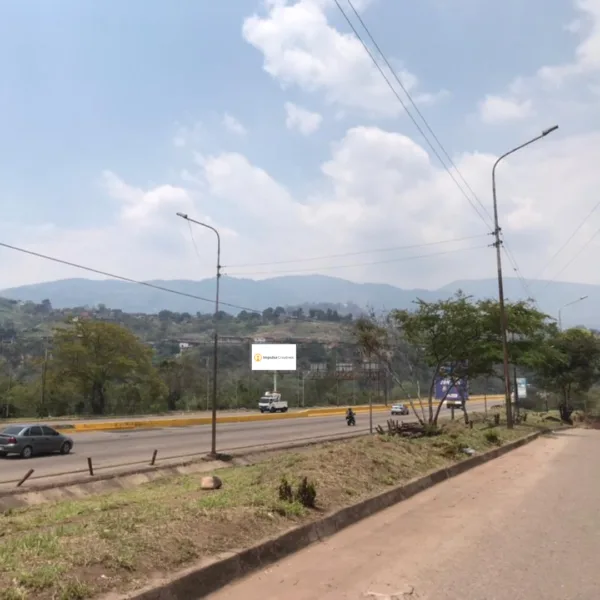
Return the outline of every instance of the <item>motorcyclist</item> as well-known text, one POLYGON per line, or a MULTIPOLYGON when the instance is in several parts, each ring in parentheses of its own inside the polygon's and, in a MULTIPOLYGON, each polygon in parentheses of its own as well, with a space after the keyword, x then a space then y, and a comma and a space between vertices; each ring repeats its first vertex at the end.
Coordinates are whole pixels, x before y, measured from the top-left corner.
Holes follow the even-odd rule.
POLYGON ((349 407, 347 410, 346 415, 346 419, 349 420, 354 419, 355 415, 352 409, 349 407))

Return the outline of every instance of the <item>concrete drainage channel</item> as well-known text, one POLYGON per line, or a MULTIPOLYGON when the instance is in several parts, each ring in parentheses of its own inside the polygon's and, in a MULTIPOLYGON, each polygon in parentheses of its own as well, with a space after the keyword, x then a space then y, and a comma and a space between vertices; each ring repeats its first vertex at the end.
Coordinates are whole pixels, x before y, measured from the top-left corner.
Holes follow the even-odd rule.
POLYGON ((66 499, 82 498, 88 496, 134 487, 158 479, 172 476, 207 472, 233 465, 248 464, 263 459, 265 454, 309 447, 316 444, 345 440, 367 435, 369 431, 360 431, 332 437, 326 436, 301 439, 287 444, 278 443, 236 448, 228 451, 226 460, 209 461, 198 455, 164 465, 156 464, 157 454, 155 449, 149 462, 136 465, 120 465, 127 470, 98 474, 94 469, 92 459, 88 458, 88 469, 82 472, 63 473, 43 478, 46 482, 24 487, 25 483, 31 480, 35 470, 30 469, 21 480, 10 482, 17 485, 11 489, 0 490, 0 513, 13 509, 66 499))

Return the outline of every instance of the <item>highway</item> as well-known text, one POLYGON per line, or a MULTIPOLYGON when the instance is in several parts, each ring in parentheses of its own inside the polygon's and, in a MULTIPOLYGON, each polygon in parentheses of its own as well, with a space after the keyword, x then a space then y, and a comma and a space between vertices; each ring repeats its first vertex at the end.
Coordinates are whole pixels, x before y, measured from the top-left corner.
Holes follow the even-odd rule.
MULTIPOLYGON (((11 456, 0 459, 0 484, 4 489, 7 484, 17 481, 30 469, 36 470, 28 482, 33 483, 37 480, 51 481, 51 477, 80 471, 87 474, 87 457, 92 458, 95 472, 99 473, 127 464, 140 466, 149 464, 153 451, 157 449, 157 464, 167 460, 179 459, 183 460, 207 454, 210 450, 211 426, 200 426, 109 431, 72 434, 74 445, 72 453, 68 455, 37 456, 27 460, 11 456)), ((369 413, 359 413, 356 427, 348 427, 342 415, 239 423, 219 424, 217 430, 217 450, 222 453, 267 446, 275 446, 314 439, 369 432, 369 413)), ((386 410, 372 413, 374 426, 385 423, 391 416, 386 410)), ((470 410, 481 410, 484 402, 474 401, 470 406, 470 410)), ((415 420, 412 415, 401 417, 405 421, 415 420)), ((442 409, 442 415, 447 415, 449 411, 442 409)))

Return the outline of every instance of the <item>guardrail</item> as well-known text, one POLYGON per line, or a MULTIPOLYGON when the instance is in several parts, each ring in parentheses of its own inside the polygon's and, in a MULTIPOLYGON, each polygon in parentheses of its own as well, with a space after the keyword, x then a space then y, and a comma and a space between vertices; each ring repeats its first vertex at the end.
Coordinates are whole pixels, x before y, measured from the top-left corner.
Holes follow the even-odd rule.
MULTIPOLYGON (((113 431, 139 429, 182 427, 208 425, 212 422, 210 417, 191 417, 182 418, 147 420, 137 420, 83 423, 55 423, 55 429, 67 433, 73 433, 103 431, 113 431)), ((266 414, 242 414, 234 415, 228 414, 217 417, 217 422, 221 424, 304 418, 343 415, 347 409, 347 405, 339 407, 324 407, 307 409, 293 412, 266 414)), ((391 403, 387 406, 380 404, 373 405, 373 410, 377 412, 388 411, 391 407, 391 403)), ((369 411, 369 405, 359 405, 352 407, 355 412, 364 413, 369 411)), ((489 403, 503 400, 503 395, 486 396, 489 403)), ((484 400, 484 396, 472 396, 468 402, 480 402, 484 400)), ((434 406, 438 406, 439 402, 434 402, 434 406)), ((396 402, 406 402, 406 400, 400 400, 396 402)), ((428 404, 423 401, 424 406, 428 404)))

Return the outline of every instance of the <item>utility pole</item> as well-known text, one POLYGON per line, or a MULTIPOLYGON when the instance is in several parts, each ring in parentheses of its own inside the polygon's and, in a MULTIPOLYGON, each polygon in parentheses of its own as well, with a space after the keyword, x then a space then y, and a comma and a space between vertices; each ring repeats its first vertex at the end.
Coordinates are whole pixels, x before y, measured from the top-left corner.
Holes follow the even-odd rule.
POLYGON ((47 369, 48 351, 47 344, 44 351, 44 360, 42 368, 41 394, 41 399, 40 411, 42 414, 42 416, 48 416, 45 414, 46 402, 46 381, 47 369))
POLYGON ((210 358, 206 356, 206 411, 210 410, 209 409, 210 384, 210 375, 209 368, 210 358))
POLYGON ((221 269, 220 259, 221 251, 221 244, 220 235, 217 229, 205 223, 190 218, 187 214, 177 213, 178 216, 185 220, 210 230, 214 232, 217 238, 216 284, 214 318, 214 334, 213 357, 212 399, 211 430, 211 449, 209 457, 213 458, 217 458, 216 443, 216 435, 218 392, 218 335, 219 313, 219 302, 221 269))
POLYGON ((503 366, 505 390, 505 398, 507 425, 508 430, 514 427, 512 411, 509 361, 509 352, 507 334, 508 328, 504 294, 501 252, 501 230, 499 223, 496 187, 496 169, 498 165, 504 158, 533 143, 545 137, 549 134, 558 129, 558 124, 548 129, 544 130, 541 134, 525 143, 518 146, 500 156, 495 162, 492 169, 492 184, 494 223, 494 230, 496 254, 497 271, 501 337, 503 350, 503 366))

